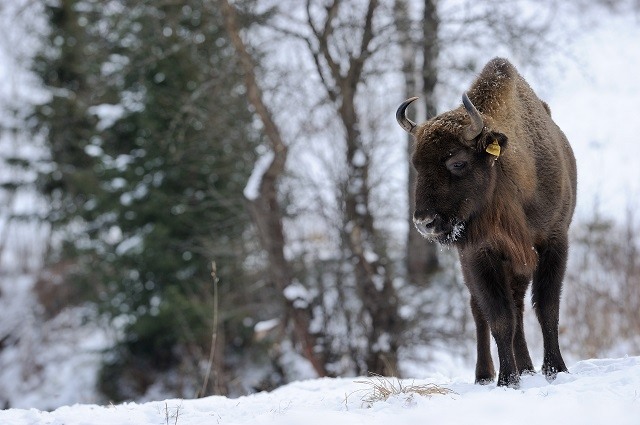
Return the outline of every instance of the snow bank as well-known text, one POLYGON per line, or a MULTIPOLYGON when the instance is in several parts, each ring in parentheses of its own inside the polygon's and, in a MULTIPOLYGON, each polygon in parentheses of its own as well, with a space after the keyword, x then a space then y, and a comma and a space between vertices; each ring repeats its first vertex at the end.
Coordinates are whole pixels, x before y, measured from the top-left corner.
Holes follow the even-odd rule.
MULTIPOLYGON (((435 383, 453 390, 456 394, 411 397, 399 396, 376 402, 369 408, 364 407, 362 399, 369 395, 369 387, 355 379, 319 379, 293 383, 271 392, 238 398, 212 397, 196 400, 169 400, 139 404, 131 403, 111 406, 81 405, 62 407, 52 412, 12 409, 0 411, 0 423, 16 425, 61 424, 125 425, 164 424, 194 425, 227 424, 302 424, 308 425, 345 424, 419 424, 482 423, 523 425, 545 423, 598 424, 608 423, 637 425, 640 420, 640 356, 618 359, 581 361, 570 368, 570 374, 560 374, 555 382, 549 383, 540 375, 523 377, 521 389, 517 390, 471 384, 472 376, 435 383)), ((409 384, 433 383, 430 380, 405 381, 409 384)))

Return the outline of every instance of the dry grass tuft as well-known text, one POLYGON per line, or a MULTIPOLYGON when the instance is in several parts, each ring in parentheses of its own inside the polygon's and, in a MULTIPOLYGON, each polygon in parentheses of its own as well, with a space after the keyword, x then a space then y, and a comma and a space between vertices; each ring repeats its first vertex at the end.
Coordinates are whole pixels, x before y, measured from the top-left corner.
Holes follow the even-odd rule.
POLYGON ((363 391, 368 391, 361 399, 363 403, 366 407, 371 407, 375 402, 388 400, 391 396, 406 396, 405 402, 410 405, 415 395, 430 397, 434 395, 438 395, 457 394, 449 389, 432 383, 415 385, 416 384, 404 385, 398 378, 389 378, 377 375, 372 375, 369 379, 355 382, 367 385, 369 389, 363 389, 363 391))

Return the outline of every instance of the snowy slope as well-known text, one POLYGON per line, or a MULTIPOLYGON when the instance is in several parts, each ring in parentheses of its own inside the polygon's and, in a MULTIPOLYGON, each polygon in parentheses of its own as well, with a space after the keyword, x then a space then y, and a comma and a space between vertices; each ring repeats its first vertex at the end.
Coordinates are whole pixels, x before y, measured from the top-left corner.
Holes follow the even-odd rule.
POLYGON ((449 424, 481 423, 526 425, 543 423, 640 425, 640 356, 617 359, 581 361, 570 368, 570 374, 560 374, 554 383, 549 383, 540 375, 524 377, 520 390, 474 385, 472 376, 449 379, 435 375, 432 380, 408 381, 404 385, 432 383, 454 390, 455 394, 426 396, 396 396, 384 401, 377 401, 369 407, 364 406, 362 399, 368 396, 371 388, 355 379, 319 379, 289 384, 270 393, 262 393, 237 399, 212 397, 196 400, 171 400, 139 404, 131 403, 111 406, 79 405, 60 408, 52 412, 14 409, 0 411, 0 424, 22 425, 53 424, 131 425, 160 424, 193 425, 228 424, 285 424, 324 425, 328 424, 449 424))

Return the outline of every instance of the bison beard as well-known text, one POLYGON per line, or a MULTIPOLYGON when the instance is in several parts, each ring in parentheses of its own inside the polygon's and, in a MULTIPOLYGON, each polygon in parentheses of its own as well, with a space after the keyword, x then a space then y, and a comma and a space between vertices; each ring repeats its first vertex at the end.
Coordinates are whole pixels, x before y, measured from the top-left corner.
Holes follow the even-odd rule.
POLYGON ((401 127, 415 137, 412 161, 417 173, 414 218, 416 229, 429 240, 457 246, 465 282, 471 294, 471 308, 477 331, 476 383, 487 384, 496 378, 490 351, 490 340, 492 335, 498 348, 499 363, 498 386, 519 386, 520 375, 534 372, 523 331, 524 296, 532 281, 532 303, 542 330, 544 345, 542 371, 550 381, 560 372, 567 371, 558 344, 559 303, 568 250, 568 230, 576 203, 576 165, 572 150, 565 136, 552 119, 549 106, 538 97, 509 61, 497 57, 488 63, 463 97, 461 106, 418 125, 407 118, 404 111, 416 98, 407 99, 397 110, 396 117, 401 127))

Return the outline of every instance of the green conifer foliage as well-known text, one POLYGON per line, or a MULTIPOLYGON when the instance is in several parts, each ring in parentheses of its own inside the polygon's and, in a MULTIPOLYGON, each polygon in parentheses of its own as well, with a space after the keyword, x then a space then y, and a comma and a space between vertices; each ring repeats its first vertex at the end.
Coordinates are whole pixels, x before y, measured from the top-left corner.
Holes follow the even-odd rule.
POLYGON ((214 7, 205 0, 186 0, 182 2, 74 0, 64 0, 48 5, 50 31, 46 48, 37 58, 35 69, 52 96, 34 112, 35 129, 45 134, 51 158, 41 177, 41 188, 49 199, 56 246, 48 262, 70 264, 67 274, 82 299, 92 299, 123 335, 119 344, 107 357, 102 376, 103 389, 111 399, 134 398, 151 384, 155 372, 178 368, 186 378, 174 387, 176 395, 198 388, 202 375, 201 363, 206 359, 211 342, 212 290, 209 263, 216 259, 222 294, 227 292, 225 326, 234 327, 242 316, 246 278, 242 265, 250 229, 242 193, 255 159, 254 149, 259 141, 235 67, 234 53, 221 30, 220 17, 214 7))

